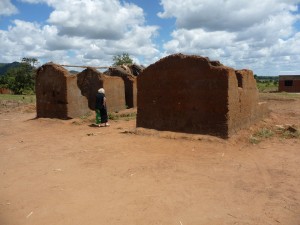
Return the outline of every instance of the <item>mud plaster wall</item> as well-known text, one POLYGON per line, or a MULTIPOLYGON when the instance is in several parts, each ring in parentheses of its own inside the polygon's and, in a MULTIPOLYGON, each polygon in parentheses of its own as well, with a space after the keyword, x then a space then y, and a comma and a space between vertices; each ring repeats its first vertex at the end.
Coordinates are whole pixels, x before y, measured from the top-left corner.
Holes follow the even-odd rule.
POLYGON ((79 117, 85 115, 90 112, 90 109, 88 107, 88 101, 86 97, 81 94, 81 90, 78 88, 77 83, 77 76, 75 75, 71 76, 68 76, 67 79, 67 91, 68 113, 68 117, 72 118, 79 117))
POLYGON ((247 76, 243 75, 236 75, 235 70, 221 65, 213 66, 208 59, 198 56, 187 56, 180 54, 166 57, 145 69, 137 78, 138 96, 138 102, 137 127, 141 127, 162 130, 177 131, 190 133, 209 134, 226 137, 237 130, 242 127, 243 123, 250 114, 245 110, 248 110, 255 115, 258 102, 256 98, 257 92, 248 81, 252 81, 251 75, 247 76), (238 88, 238 76, 243 84, 244 90, 238 88), (254 94, 254 97, 247 97, 249 94, 254 94))
POLYGON ((92 68, 88 68, 83 71, 77 75, 78 78, 77 83, 82 95, 86 96, 88 100, 88 107, 93 110, 95 109, 95 105, 96 95, 99 88, 105 88, 105 94, 107 99, 107 103, 108 111, 111 112, 118 111, 126 108, 125 97, 124 83, 121 77, 113 77, 107 76, 92 68))
POLYGON ((85 114, 89 111, 87 107, 84 107, 88 104, 86 98, 81 95, 78 87, 73 87, 77 82, 76 76, 70 75, 69 72, 62 67, 52 63, 48 63, 39 68, 37 72, 36 81, 36 97, 37 117, 60 118, 66 119, 67 118, 71 118, 85 114))
POLYGON ((257 88, 256 81, 251 70, 236 70, 235 72, 231 71, 229 78, 228 101, 228 116, 227 114, 228 122, 228 136, 234 133, 240 129, 246 127, 264 117, 268 113, 267 104, 259 102, 259 94, 257 88))
POLYGON ((120 77, 123 79, 125 88, 125 96, 126 106, 130 108, 136 107, 137 105, 137 86, 136 77, 135 77, 120 67, 115 67, 117 68, 110 68, 109 71, 109 75, 112 76, 120 77))
POLYGON ((192 133, 227 134, 226 114, 228 110, 227 108, 228 70, 222 67, 212 67, 209 63, 207 59, 200 57, 195 57, 180 55, 173 55, 163 59, 148 67, 138 76, 138 104, 137 127, 153 128, 159 130, 181 131, 182 132, 192 133))

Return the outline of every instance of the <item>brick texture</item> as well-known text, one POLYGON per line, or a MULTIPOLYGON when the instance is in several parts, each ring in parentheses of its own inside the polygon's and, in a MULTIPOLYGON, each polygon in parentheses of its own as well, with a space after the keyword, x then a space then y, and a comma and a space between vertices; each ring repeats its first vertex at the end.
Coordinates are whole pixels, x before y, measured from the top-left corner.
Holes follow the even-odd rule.
POLYGON ((37 117, 58 118, 66 119, 75 117, 83 115, 89 112, 87 105, 87 100, 81 93, 77 86, 77 79, 76 75, 71 75, 67 70, 62 67, 52 63, 49 63, 42 66, 37 70, 36 83, 36 97, 37 117))
POLYGON ((137 127, 200 134, 209 134, 227 138, 235 132, 262 117, 267 111, 266 107, 258 102, 258 93, 252 71, 246 70, 236 71, 232 68, 224 66, 219 63, 211 62, 206 58, 198 56, 190 56, 179 54, 175 54, 162 59, 146 68, 138 77, 137 83, 138 93, 137 103, 138 107, 137 112, 137 127))
POLYGON ((82 95, 88 99, 88 104, 90 109, 95 110, 95 104, 96 94, 99 88, 105 88, 105 93, 107 100, 107 106, 109 112, 113 112, 121 110, 126 108, 125 97, 124 85, 124 81, 119 77, 115 77, 107 76, 92 68, 88 68, 83 71, 77 75, 78 79, 77 83, 82 95))

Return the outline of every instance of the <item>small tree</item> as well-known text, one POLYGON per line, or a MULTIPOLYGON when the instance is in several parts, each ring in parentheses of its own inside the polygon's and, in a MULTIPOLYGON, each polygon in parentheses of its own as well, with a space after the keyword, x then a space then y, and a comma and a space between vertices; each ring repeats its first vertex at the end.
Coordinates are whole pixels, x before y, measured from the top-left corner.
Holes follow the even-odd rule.
POLYGON ((27 57, 23 57, 21 62, 24 63, 31 65, 33 67, 35 67, 35 64, 38 64, 38 59, 34 58, 27 57))
POLYGON ((6 74, 9 80, 8 84, 8 88, 12 90, 15 94, 30 94, 34 93, 35 74, 33 68, 32 70, 32 66, 26 63, 22 63, 19 67, 10 69, 6 74))
POLYGON ((113 56, 113 61, 114 61, 113 65, 115 66, 122 65, 126 64, 124 65, 129 65, 133 64, 133 60, 130 57, 128 53, 124 53, 120 55, 113 56))
POLYGON ((3 87, 8 88, 14 92, 14 94, 33 94, 34 92, 35 78, 35 70, 34 65, 37 61, 36 59, 28 58, 23 58, 21 63, 18 66, 8 69, 6 73, 2 76, 1 75, 0 83, 0 87, 3 87))

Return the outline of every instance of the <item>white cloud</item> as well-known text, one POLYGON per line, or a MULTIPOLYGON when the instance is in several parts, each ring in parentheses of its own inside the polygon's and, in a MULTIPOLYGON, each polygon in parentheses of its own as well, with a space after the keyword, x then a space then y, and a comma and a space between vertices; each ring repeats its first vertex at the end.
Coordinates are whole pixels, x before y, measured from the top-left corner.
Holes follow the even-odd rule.
POLYGON ((299 46, 300 34, 294 26, 299 19, 299 14, 297 14, 297 5, 300 1, 296 0, 285 1, 269 0, 262 1, 258 0, 249 1, 243 0, 217 0, 213 1, 201 0, 189 0, 185 1, 177 0, 161 0, 164 11, 158 14, 162 18, 175 17, 177 28, 171 33, 171 40, 164 44, 164 48, 167 54, 178 52, 207 56, 215 60, 221 60, 224 64, 237 68, 248 68, 263 75, 277 75, 284 68, 290 67, 289 69, 296 70, 300 69, 296 60, 299 60, 300 56, 299 46))
MULTIPOLYGON (((164 11, 158 14, 162 18, 168 18, 175 17, 178 28, 192 29, 197 28, 213 31, 219 30, 234 31, 242 30, 258 24, 266 22, 270 16, 283 12, 293 12, 297 10, 297 8, 295 4, 288 3, 288 1, 279 0, 254 0, 250 1, 246 0, 216 0, 212 1, 204 0, 188 0, 184 1, 180 0, 161 0, 164 11)), ((299 0, 294 2, 300 2, 299 0)))
POLYGON ((15 20, 12 26, 6 31, 0 31, 0 50, 6 54, 0 54, 0 62, 8 62, 18 60, 24 56, 37 57, 41 62, 52 61, 63 64, 107 65, 111 65, 113 55, 120 54, 127 51, 133 58, 142 63, 149 63, 159 52, 153 41, 153 39, 157 33, 158 27, 144 25, 145 21, 143 10, 135 5, 126 3, 122 4, 116 0, 87 0, 83 1, 77 0, 22 0, 23 2, 32 3, 46 3, 54 9, 49 16, 48 25, 43 25, 19 20, 15 20))
POLYGON ((43 2, 54 8, 54 10, 50 15, 48 21, 51 24, 57 26, 60 35, 79 36, 94 39, 110 39, 115 40, 123 38, 125 33, 129 30, 138 25, 143 26, 144 22, 145 22, 143 9, 133 4, 125 3, 121 4, 119 0, 71 0, 23 0, 24 2, 35 3, 43 2))
MULTIPOLYGON (((163 44, 164 51, 160 52, 154 42, 159 30, 157 26, 150 26, 146 25, 144 10, 126 0, 18 0, 24 3, 34 4, 38 3, 47 4, 53 11, 49 14, 48 21, 41 21, 41 24, 17 20, 6 30, 0 30, 0 62, 12 62, 26 56, 38 57, 42 62, 49 61, 66 64, 91 65, 111 65, 113 55, 128 52, 136 61, 146 65, 153 62, 166 55, 179 52, 207 56, 235 68, 248 68, 261 75, 275 75, 283 71, 299 71, 298 63, 300 59, 300 33, 294 25, 299 19, 299 12, 296 7, 300 0, 255 0, 251 1, 241 0, 161 0, 162 12, 158 14, 161 18, 175 18, 176 26, 170 35, 170 40, 163 44)), ((12 5, 9 0, 0 0, 0 4, 12 5)))
POLYGON ((12 4, 10 0, 1 0, 0 3, 0 17, 1 15, 6 16, 8 16, 14 14, 16 14, 18 11, 16 7, 12 4))
POLYGON ((15 20, 14 25, 9 27, 7 31, 0 31, 0 48, 2 53, 0 56, 0 62, 6 62, 19 61, 23 57, 35 57, 41 59, 51 59, 60 58, 64 55, 67 55, 65 51, 60 51, 55 49, 51 49, 51 50, 47 48, 47 40, 55 37, 55 33, 49 32, 55 28, 48 26, 41 27, 38 23, 32 23, 19 20, 15 20))
POLYGON ((173 40, 165 44, 164 47, 168 52, 191 52, 195 54, 200 51, 206 49, 217 49, 221 46, 225 46, 231 44, 235 36, 234 34, 222 31, 207 32, 202 29, 186 30, 188 29, 177 29, 172 34, 173 40))

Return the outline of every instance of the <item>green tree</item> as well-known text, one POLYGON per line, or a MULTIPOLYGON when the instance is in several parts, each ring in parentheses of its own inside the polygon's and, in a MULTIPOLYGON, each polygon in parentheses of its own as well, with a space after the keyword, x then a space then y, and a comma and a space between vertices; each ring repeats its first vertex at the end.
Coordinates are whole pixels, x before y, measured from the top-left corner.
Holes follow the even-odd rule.
POLYGON ((9 88, 10 84, 14 81, 14 78, 6 75, 6 74, 4 75, 0 75, 0 88, 9 88))
POLYGON ((37 60, 33 58, 23 58, 21 63, 18 67, 14 67, 9 69, 4 76, 1 76, 0 83, 0 87, 3 87, 8 88, 14 92, 16 94, 32 94, 34 93, 35 77, 35 72, 34 64, 37 63, 37 60))
POLYGON ((38 59, 29 57, 23 57, 21 61, 23 63, 25 63, 31 65, 32 67, 36 67, 34 66, 38 63, 38 59))
POLYGON ((133 60, 130 57, 128 53, 124 53, 122 54, 113 56, 113 63, 114 61, 113 65, 115 66, 122 65, 126 64, 124 65, 129 65, 133 64, 133 60))

